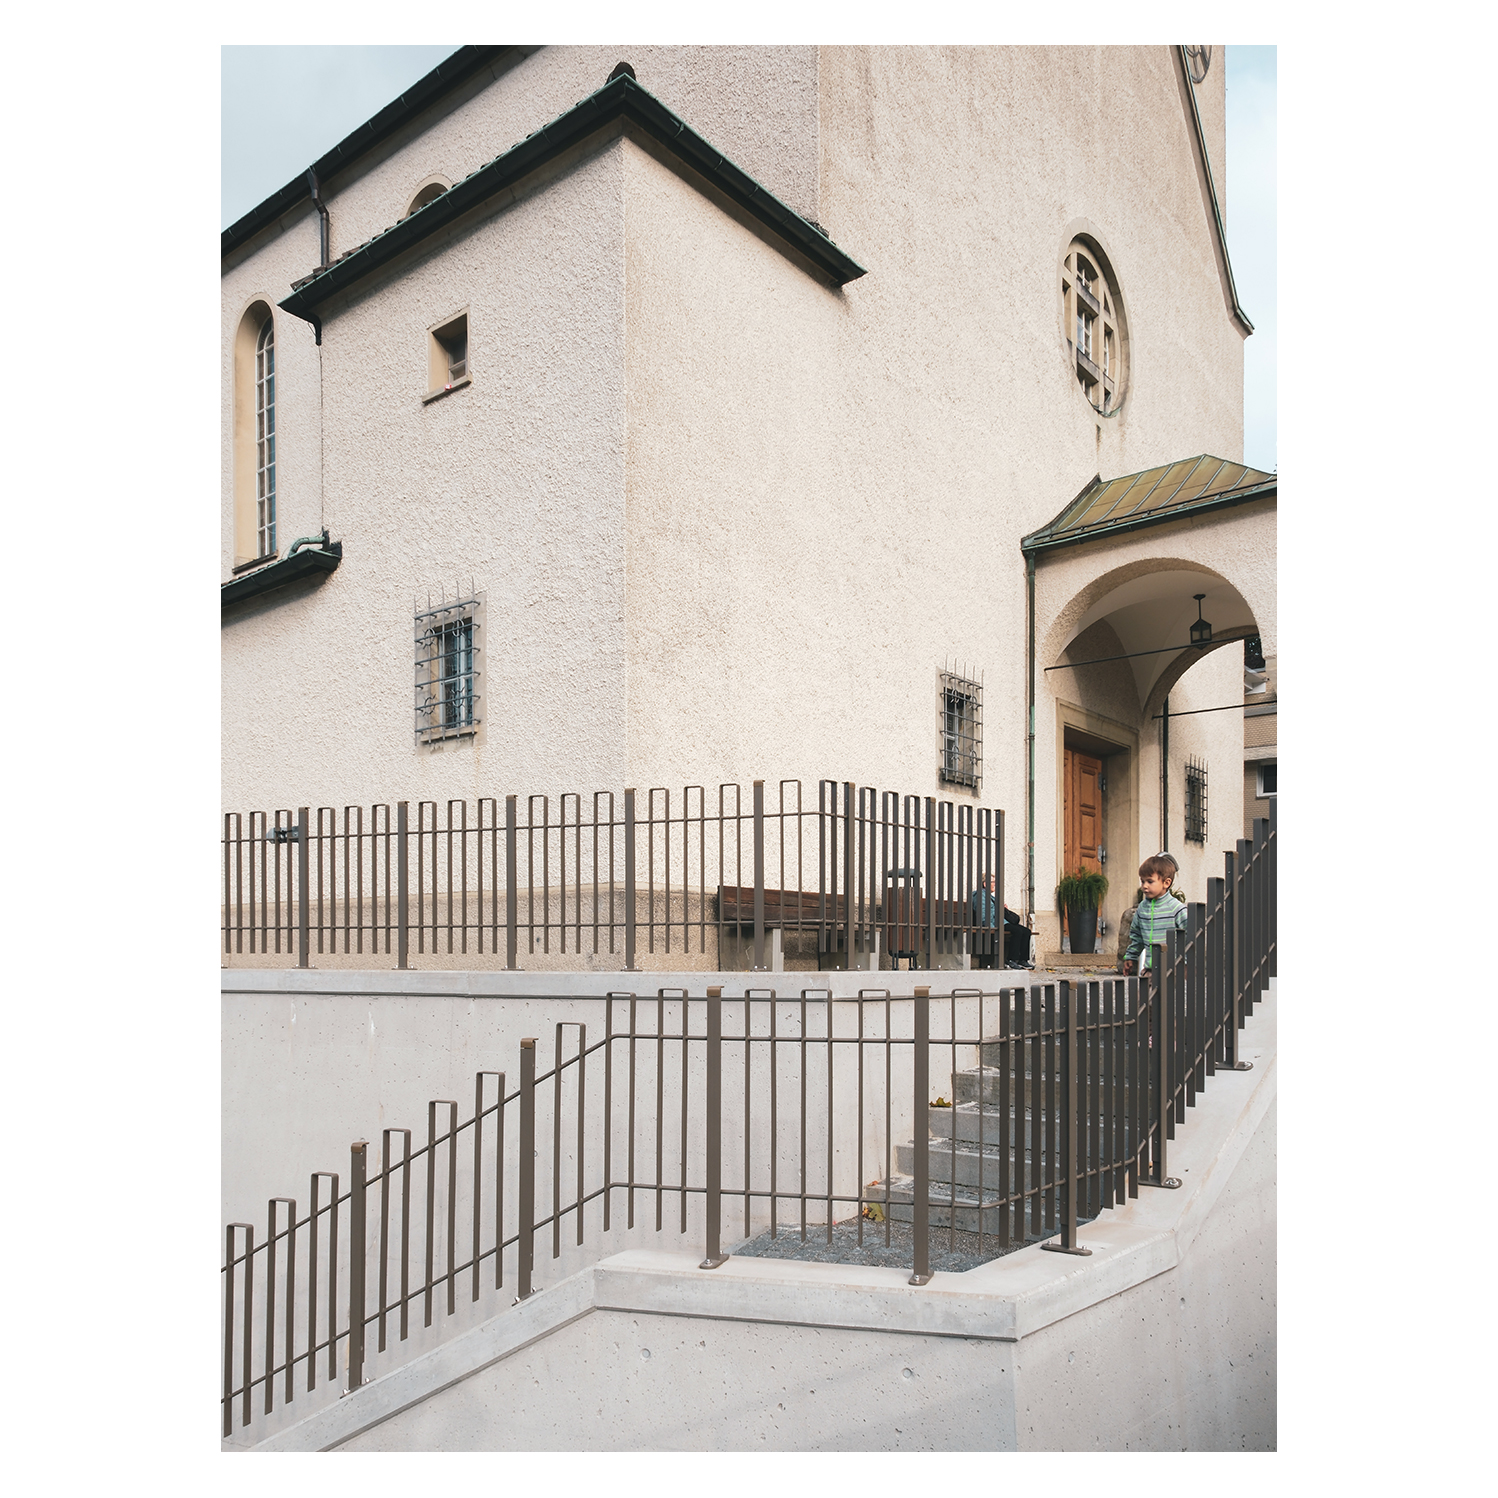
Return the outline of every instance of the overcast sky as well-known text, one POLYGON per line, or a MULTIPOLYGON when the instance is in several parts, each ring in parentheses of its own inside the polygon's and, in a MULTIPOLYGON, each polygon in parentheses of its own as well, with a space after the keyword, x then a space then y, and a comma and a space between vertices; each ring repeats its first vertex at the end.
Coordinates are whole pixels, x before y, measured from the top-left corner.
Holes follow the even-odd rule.
MULTIPOLYGON (((228 226, 290 180, 456 49, 451 46, 234 46, 222 48, 222 226, 228 226)), ((1245 462, 1267 470, 1276 466, 1276 47, 1228 46, 1226 50, 1228 151, 1227 230, 1239 300, 1256 330, 1245 346, 1245 462)), ((1219 47, 1212 65, 1222 65, 1219 47)))

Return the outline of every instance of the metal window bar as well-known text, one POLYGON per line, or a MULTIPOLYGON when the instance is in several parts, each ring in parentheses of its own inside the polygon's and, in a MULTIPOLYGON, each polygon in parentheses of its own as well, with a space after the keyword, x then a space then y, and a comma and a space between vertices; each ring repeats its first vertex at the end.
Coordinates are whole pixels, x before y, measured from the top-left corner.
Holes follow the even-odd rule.
POLYGON ((1208 775, 1206 763, 1193 755, 1187 761, 1185 768, 1185 840, 1205 845, 1208 834, 1208 775))
POLYGON ((473 733, 480 724, 481 601, 475 593, 449 602, 444 598, 434 607, 428 599, 427 607, 415 612, 414 709, 417 742, 432 742, 473 733))
POLYGON ((257 343, 255 392, 256 414, 256 515, 258 556, 267 557, 276 551, 276 376, 273 320, 268 317, 260 332, 257 343))
POLYGON ((944 669, 940 674, 939 725, 941 740, 941 779, 945 782, 977 788, 981 780, 982 746, 982 682, 944 669))

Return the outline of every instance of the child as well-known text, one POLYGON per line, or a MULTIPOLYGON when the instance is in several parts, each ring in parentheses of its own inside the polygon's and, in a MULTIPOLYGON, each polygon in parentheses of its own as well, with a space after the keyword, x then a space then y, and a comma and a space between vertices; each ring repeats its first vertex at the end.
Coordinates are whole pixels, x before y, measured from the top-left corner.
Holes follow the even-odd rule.
POLYGON ((1124 955, 1123 972, 1133 975, 1138 961, 1140 972, 1150 967, 1150 946, 1162 941, 1168 929, 1185 930, 1187 906, 1171 892, 1178 865, 1170 855, 1162 853, 1145 859, 1139 869, 1142 886, 1142 898, 1133 915, 1128 946, 1124 955))

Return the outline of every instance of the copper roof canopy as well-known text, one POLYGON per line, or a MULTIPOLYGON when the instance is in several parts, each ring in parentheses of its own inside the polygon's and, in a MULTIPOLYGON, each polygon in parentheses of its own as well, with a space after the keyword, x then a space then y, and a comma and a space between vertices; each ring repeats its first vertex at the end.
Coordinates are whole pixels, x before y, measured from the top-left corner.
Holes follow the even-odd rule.
POLYGON ((1050 524, 1021 539, 1022 552, 1031 553, 1210 511, 1277 494, 1277 476, 1206 454, 1107 481, 1095 478, 1050 524))

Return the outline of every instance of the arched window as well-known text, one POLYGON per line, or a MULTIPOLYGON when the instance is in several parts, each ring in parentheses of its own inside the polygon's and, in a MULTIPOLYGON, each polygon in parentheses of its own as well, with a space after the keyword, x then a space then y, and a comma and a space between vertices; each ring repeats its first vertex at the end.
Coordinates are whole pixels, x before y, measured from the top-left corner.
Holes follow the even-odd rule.
POLYGON ((1080 237, 1070 242, 1062 268, 1062 317, 1069 358, 1074 365, 1077 377, 1092 406, 1104 414, 1113 414, 1122 403, 1127 377, 1125 332, 1117 287, 1106 263, 1094 244, 1080 237))
POLYGON ((268 303, 256 300, 242 315, 236 334, 233 355, 233 547, 235 568, 275 555, 277 545, 277 381, 274 319, 268 303))
POLYGON ((274 328, 272 319, 267 318, 258 336, 256 355, 256 518, 257 556, 267 556, 276 551, 276 465, 274 328))
POLYGON ((444 194, 448 189, 448 185, 438 179, 424 185, 417 193, 406 210, 404 217, 409 217, 428 204, 444 194))

